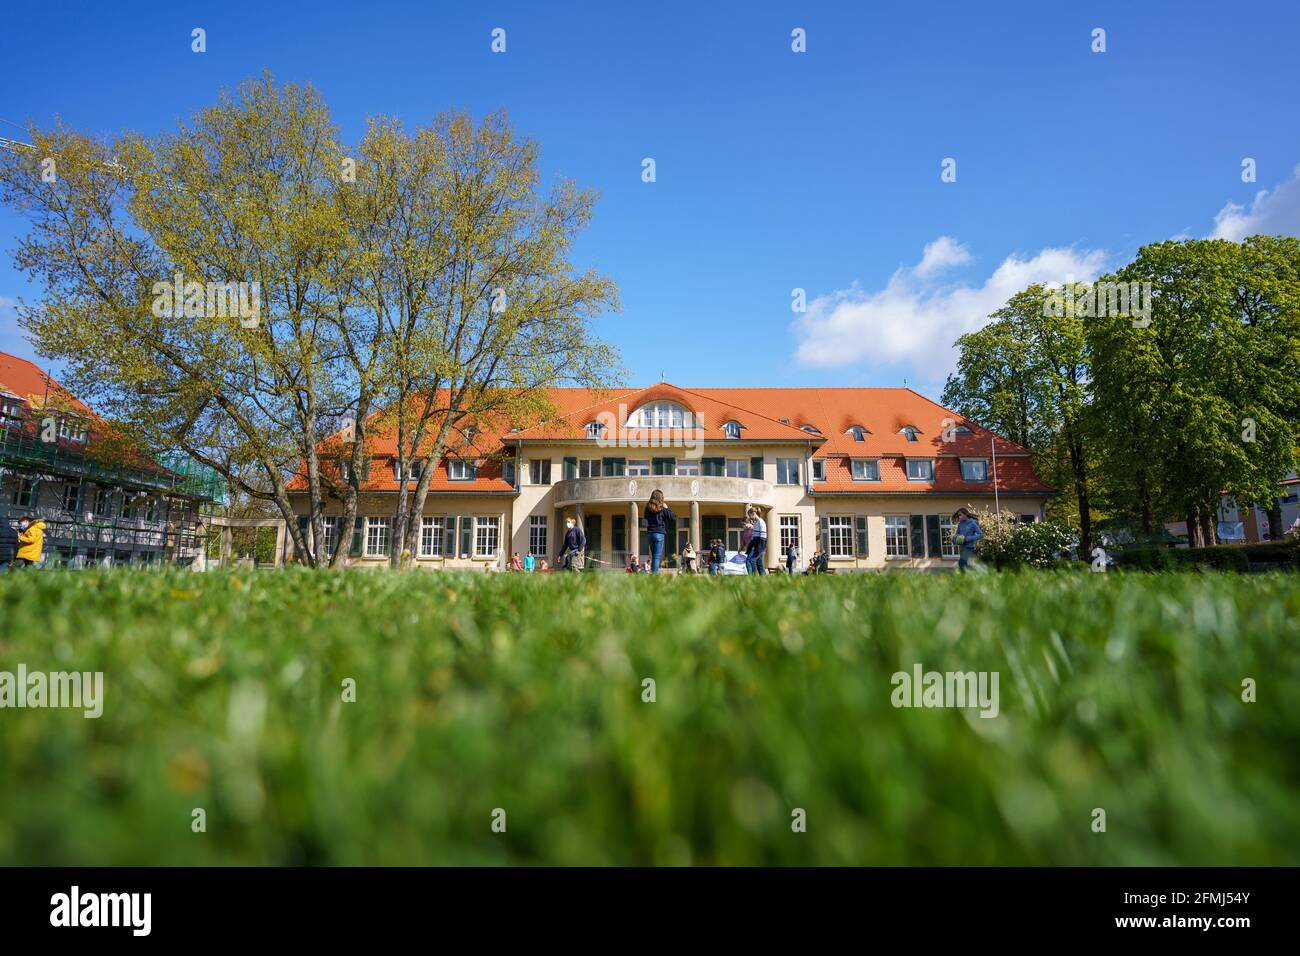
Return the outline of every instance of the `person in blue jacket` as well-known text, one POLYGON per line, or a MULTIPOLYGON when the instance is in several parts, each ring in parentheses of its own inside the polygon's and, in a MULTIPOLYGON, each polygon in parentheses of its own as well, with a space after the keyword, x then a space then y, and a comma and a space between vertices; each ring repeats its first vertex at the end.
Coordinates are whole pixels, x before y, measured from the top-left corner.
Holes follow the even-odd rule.
POLYGON ((959 549, 959 558, 958 567, 961 572, 967 570, 970 559, 974 557, 976 550, 976 542, 984 536, 978 522, 966 508, 962 507, 952 514, 956 525, 954 540, 959 549))
POLYGON ((584 567, 584 553, 586 546, 585 534, 573 517, 566 518, 566 532, 561 557, 565 570, 574 571, 581 571, 584 567))
POLYGON ((669 523, 676 524, 676 516, 666 504, 661 490, 655 489, 646 506, 646 526, 651 555, 651 566, 650 573, 657 574, 659 570, 669 523))

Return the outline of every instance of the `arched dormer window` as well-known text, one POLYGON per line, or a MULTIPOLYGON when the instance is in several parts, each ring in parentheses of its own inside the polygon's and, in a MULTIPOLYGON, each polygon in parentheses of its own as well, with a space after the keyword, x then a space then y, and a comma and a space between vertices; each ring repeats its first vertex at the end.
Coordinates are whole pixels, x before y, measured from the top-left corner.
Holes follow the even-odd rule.
POLYGON ((587 423, 585 427, 586 437, 590 439, 596 439, 600 437, 605 427, 604 423, 597 421, 592 421, 587 423))
POLYGON ((724 423, 724 433, 726 438, 731 439, 739 439, 741 436, 742 425, 737 421, 734 420, 724 423))
POLYGON ((862 425, 852 425, 845 433, 850 435, 855 442, 864 442, 867 431, 862 425))
POLYGON ((821 435, 822 433, 820 429, 811 424, 805 424, 800 426, 801 430, 814 435, 821 435))
POLYGON ((629 416, 628 426, 635 428, 694 428, 694 415, 687 409, 675 402, 663 400, 643 404, 629 416))
POLYGON ((899 434, 904 435, 908 442, 918 442, 919 429, 912 425, 908 425, 899 430, 899 434))

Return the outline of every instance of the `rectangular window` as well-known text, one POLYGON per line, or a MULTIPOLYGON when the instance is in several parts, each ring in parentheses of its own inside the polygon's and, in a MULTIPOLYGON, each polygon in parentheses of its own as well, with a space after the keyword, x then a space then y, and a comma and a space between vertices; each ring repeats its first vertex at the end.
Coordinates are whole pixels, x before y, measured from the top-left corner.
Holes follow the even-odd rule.
POLYGON ((777 459, 777 483, 783 485, 799 485, 801 481, 800 459, 794 458, 777 459))
POLYGON ((563 460, 563 480, 571 480, 577 478, 578 462, 576 456, 565 456, 563 460))
POLYGON ((853 518, 849 516, 829 516, 828 522, 829 536, 829 556, 833 558, 848 558, 854 556, 853 545, 853 518))
POLYGON ((443 553, 445 526, 445 518, 438 516, 423 516, 421 524, 420 551, 420 557, 441 557, 443 553))
POLYGON ((529 536, 528 553, 536 557, 545 557, 548 552, 548 521, 546 515, 540 516, 530 516, 529 525, 529 536))
POLYGON ((714 458, 710 457, 701 459, 701 473, 705 476, 709 476, 720 477, 725 475, 726 469, 726 461, 722 458, 714 458))
POLYGON ((676 463, 674 458, 653 458, 653 474, 656 476, 666 476, 675 474, 675 465, 676 463))
POLYGON ((497 556, 499 545, 500 521, 499 517, 477 517, 475 521, 475 558, 491 558, 497 556))
POLYGON ((791 516, 787 515, 779 518, 780 525, 779 529, 780 539, 781 558, 784 560, 791 545, 798 547, 800 543, 800 520, 798 515, 791 516))
POLYGON ((921 558, 926 556, 925 523, 924 515, 910 515, 912 557, 921 558))
POLYGON ((951 516, 943 515, 939 517, 939 524, 941 540, 941 556, 945 558, 954 559, 959 557, 958 547, 954 539, 956 527, 951 516))
POLYGON ((547 459, 534 459, 529 462, 530 483, 534 485, 551 485, 551 460, 547 459))
POLYGON ((601 477, 602 461, 598 459, 583 459, 578 462, 578 477, 584 479, 601 477))
POLYGON ((516 461, 512 458, 502 460, 502 479, 513 487, 516 487, 516 461))
POLYGON ((64 485, 62 502, 64 511, 74 513, 78 512, 80 504, 80 484, 69 482, 64 485))
POLYGON ((113 495, 111 489, 102 487, 98 487, 95 494, 93 511, 96 517, 112 517, 113 495))
POLYGON ((365 557, 385 557, 389 555, 390 518, 367 517, 366 523, 365 557))
POLYGON ((735 478, 750 478, 750 462, 744 459, 728 459, 726 462, 726 477, 735 478))
POLYGON ((602 473, 604 477, 620 477, 624 476, 625 468, 625 459, 612 457, 608 457, 603 459, 602 473))
POLYGON ((755 456, 750 458, 750 476, 756 480, 765 480, 764 461, 763 456, 755 456))
POLYGON ((854 481, 880 481, 879 466, 879 461, 875 459, 851 459, 851 466, 852 477, 854 481))
POLYGON ((452 481, 472 481, 476 475, 476 462, 472 459, 455 458, 448 460, 448 478, 452 481))
POLYGON ((909 556, 909 539, 908 518, 904 516, 885 516, 886 547, 886 558, 904 558, 909 556))
POLYGON ((907 476, 910 481, 933 481, 933 460, 929 459, 913 459, 909 458, 906 462, 907 476))
POLYGON ((650 464, 649 460, 631 460, 627 462, 626 473, 628 477, 644 477, 650 475, 650 464))
POLYGON ((812 463, 813 482, 825 481, 825 459, 814 459, 812 463))
POLYGON ((323 526, 324 548, 321 557, 326 560, 332 557, 338 541, 338 530, 339 518, 335 516, 328 516, 323 518, 323 526))
POLYGON ((675 474, 679 476, 689 476, 694 477, 700 475, 700 462, 697 460, 693 461, 680 461, 676 463, 675 470, 675 474))
MULTIPOLYGON (((417 483, 420 477, 423 464, 423 460, 419 459, 415 459, 409 463, 409 472, 407 478, 407 483, 412 484, 417 483)), ((396 458, 393 459, 393 473, 394 481, 400 481, 400 461, 396 458)))
POLYGON ((962 480, 968 482, 984 482, 988 480, 988 459, 961 459, 961 472, 962 480))
POLYGON ((23 477, 19 476, 15 478, 11 500, 12 505, 25 508, 31 506, 33 486, 31 481, 23 477))

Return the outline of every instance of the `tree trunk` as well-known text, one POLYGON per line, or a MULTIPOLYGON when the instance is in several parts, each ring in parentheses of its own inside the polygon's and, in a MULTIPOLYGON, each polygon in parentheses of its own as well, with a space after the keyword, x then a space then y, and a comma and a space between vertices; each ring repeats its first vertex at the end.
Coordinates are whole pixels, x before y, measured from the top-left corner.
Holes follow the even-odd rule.
POLYGON ((1203 511, 1200 516, 1201 518, 1202 538, 1207 547, 1217 544, 1217 538, 1215 516, 1213 512, 1203 511))
POLYGON ((1275 541, 1280 541, 1283 535, 1281 505, 1280 499, 1274 498, 1268 512, 1268 518, 1270 533, 1270 540, 1275 541))
POLYGON ((1186 518, 1188 546, 1191 548, 1201 547, 1201 530, 1198 511, 1194 508, 1189 508, 1186 513, 1186 518))

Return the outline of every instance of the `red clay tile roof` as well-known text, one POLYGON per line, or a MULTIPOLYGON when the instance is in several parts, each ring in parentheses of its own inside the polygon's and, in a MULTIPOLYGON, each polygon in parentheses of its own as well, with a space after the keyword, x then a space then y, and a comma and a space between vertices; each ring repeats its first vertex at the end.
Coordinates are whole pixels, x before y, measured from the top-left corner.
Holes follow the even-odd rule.
MULTIPOLYGON (((607 439, 647 437, 647 429, 625 429, 626 416, 647 402, 666 399, 683 405, 703 418, 706 442, 727 442, 723 426, 733 420, 740 422, 742 440, 808 442, 814 447, 814 458, 825 460, 826 480, 814 483, 814 492, 919 492, 988 494, 993 490, 992 482, 976 483, 961 481, 959 458, 991 458, 990 442, 996 449, 998 491, 1049 494, 1054 491, 1035 475, 1026 450, 907 388, 682 388, 664 382, 638 389, 602 392, 589 389, 555 388, 548 393, 557 413, 548 420, 514 432, 505 422, 484 423, 474 439, 472 453, 479 459, 479 477, 469 482, 447 480, 445 462, 436 470, 431 488, 438 491, 511 493, 514 489, 500 477, 500 455, 517 442, 586 441, 586 424, 599 420, 616 429, 607 439), (935 482, 913 482, 906 479, 905 457, 937 458, 935 482), (849 462, 851 457, 880 458, 881 482, 853 482, 849 462), (866 429, 865 441, 857 443, 846 431, 855 424, 866 429), (917 429, 918 442, 909 442, 900 432, 907 425, 917 429), (955 426, 970 428, 970 434, 955 434, 955 426), (946 428, 952 441, 942 441, 946 428)), ((365 490, 396 491, 391 465, 396 443, 392 431, 372 435, 375 460, 365 490)), ((290 490, 305 489, 303 477, 294 477, 290 490)), ((679 432, 667 429, 657 431, 658 439, 670 438, 679 432)))
POLYGON ((91 409, 79 400, 37 366, 29 361, 0 351, 0 391, 20 398, 34 408, 42 407, 48 396, 51 402, 63 404, 91 418, 95 417, 91 409))

